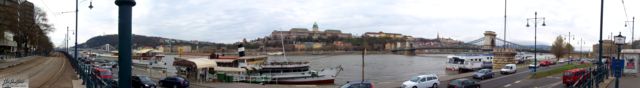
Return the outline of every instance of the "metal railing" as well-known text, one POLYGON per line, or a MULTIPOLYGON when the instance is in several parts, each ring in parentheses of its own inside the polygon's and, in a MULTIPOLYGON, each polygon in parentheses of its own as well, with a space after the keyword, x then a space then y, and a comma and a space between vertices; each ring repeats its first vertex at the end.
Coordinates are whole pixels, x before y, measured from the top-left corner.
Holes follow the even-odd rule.
POLYGON ((589 68, 587 71, 589 74, 581 76, 579 80, 578 80, 573 84, 569 86, 566 87, 569 88, 597 88, 600 86, 607 86, 605 85, 600 85, 598 84, 604 82, 604 79, 607 79, 609 74, 608 71, 610 70, 604 66, 597 66, 593 68, 589 68))
POLYGON ((64 54, 67 58, 71 64, 75 71, 80 77, 83 81, 83 83, 86 87, 87 88, 117 88, 117 83, 115 80, 109 79, 104 79, 100 78, 92 72, 93 66, 89 63, 93 63, 86 58, 81 57, 79 58, 72 58, 73 56, 68 53, 64 51, 57 51, 64 54))

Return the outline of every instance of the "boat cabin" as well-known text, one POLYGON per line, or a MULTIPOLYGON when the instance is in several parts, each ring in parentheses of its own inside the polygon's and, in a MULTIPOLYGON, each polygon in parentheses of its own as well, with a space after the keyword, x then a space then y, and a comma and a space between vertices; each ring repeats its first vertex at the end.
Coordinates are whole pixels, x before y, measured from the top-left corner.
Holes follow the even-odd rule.
POLYGON ((188 78, 193 78, 198 79, 205 78, 209 75, 214 73, 215 72, 214 68, 218 66, 217 65, 215 61, 207 58, 189 58, 187 59, 179 59, 173 62, 173 64, 176 68, 178 76, 179 75, 188 78), (204 75, 204 77, 201 76, 204 75))

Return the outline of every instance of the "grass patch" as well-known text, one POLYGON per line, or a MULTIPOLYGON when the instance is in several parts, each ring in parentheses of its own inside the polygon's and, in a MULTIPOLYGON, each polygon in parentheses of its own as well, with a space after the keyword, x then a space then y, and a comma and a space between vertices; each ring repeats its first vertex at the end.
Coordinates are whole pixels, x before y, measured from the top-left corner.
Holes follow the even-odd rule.
POLYGON ((592 65, 590 64, 566 64, 566 65, 554 68, 550 70, 536 72, 536 74, 530 76, 530 78, 536 79, 549 76, 562 73, 567 70, 578 68, 582 68, 589 67, 592 65))

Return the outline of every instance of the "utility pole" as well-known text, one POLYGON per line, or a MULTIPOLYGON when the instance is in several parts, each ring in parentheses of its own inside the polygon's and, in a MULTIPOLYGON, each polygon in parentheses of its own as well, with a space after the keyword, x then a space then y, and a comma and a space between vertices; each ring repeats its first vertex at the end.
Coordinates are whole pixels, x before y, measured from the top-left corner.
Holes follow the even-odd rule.
POLYGON ((625 21, 625 27, 627 27, 627 23, 630 22, 631 22, 632 29, 631 34, 632 32, 631 37, 631 48, 634 49, 635 49, 635 45, 633 45, 634 39, 634 35, 635 31, 634 33, 635 23, 635 17, 632 17, 632 21, 625 21))
POLYGON ((503 38, 504 37, 503 47, 506 51, 507 46, 507 42, 506 44, 507 38, 506 39, 507 34, 507 30, 506 32, 507 26, 507 0, 504 0, 504 6, 505 4, 504 11, 504 33, 502 34, 504 34, 503 38))
POLYGON ((78 7, 78 0, 76 0, 76 5, 75 16, 76 14, 75 19, 75 37, 74 52, 74 58, 76 58, 77 60, 78 56, 78 51, 77 46, 78 48, 77 43, 78 45, 77 41, 78 37, 77 39, 78 33, 78 12, 79 14, 78 10, 79 12, 78 7))
MULTIPOLYGON (((606 71, 603 68, 602 57, 603 57, 602 53, 603 55, 603 39, 602 41, 603 33, 603 21, 604 5, 604 0, 601 0, 600 17, 600 22, 599 26, 600 25, 599 29, 600 33, 599 36, 598 55, 598 59, 597 64, 598 62, 597 70, 600 71, 606 71)), ((596 82, 596 88, 600 87, 599 86, 598 82, 597 84, 596 82)))
POLYGON ((67 25, 67 30, 65 36, 65 45, 64 43, 66 51, 68 54, 69 50, 68 44, 69 36, 69 28, 67 25))
MULTIPOLYGON (((79 14, 78 5, 78 0, 76 0, 76 1, 75 5, 76 3, 75 16, 76 14, 75 19, 75 34, 74 32, 75 36, 75 42, 73 48, 74 46, 74 57, 72 58, 76 58, 74 59, 79 60, 78 53, 78 45, 77 41, 78 33, 78 12, 79 14)), ((93 87, 92 83, 93 85, 92 81, 89 81, 87 80, 91 80, 89 78, 90 75, 88 75, 89 70, 90 66, 89 68, 86 64, 82 64, 81 69, 84 71, 82 72, 84 76, 81 78, 85 79, 83 80, 88 82, 86 82, 84 83, 87 88, 91 88, 93 87)))
POLYGON ((362 57, 362 61, 361 66, 362 64, 361 68, 362 67, 361 77, 361 81, 364 82, 365 78, 364 79, 365 75, 364 77, 365 73, 365 64, 364 60, 365 61, 364 59, 366 54, 367 48, 368 45, 366 39, 368 38, 364 37, 362 38, 363 40, 363 45, 361 45, 365 48, 363 48, 362 57))
POLYGON ((137 3, 133 0, 116 0, 115 3, 119 8, 118 25, 118 31, 119 45, 118 49, 119 53, 118 59, 119 71, 118 73, 119 77, 118 86, 121 88, 129 88, 133 85, 131 85, 132 62, 131 57, 132 59, 132 8, 137 3))
MULTIPOLYGON (((585 43, 581 37, 580 44, 580 51, 583 52, 583 46, 585 43)), ((581 53, 580 58, 583 58, 583 53, 581 53)))
MULTIPOLYGON (((567 44, 571 45, 573 48, 573 44, 572 46, 571 43, 572 36, 570 31, 569 34, 567 37, 567 44)), ((570 50, 566 51, 568 52, 568 58, 571 58, 571 52, 574 50, 570 50)))

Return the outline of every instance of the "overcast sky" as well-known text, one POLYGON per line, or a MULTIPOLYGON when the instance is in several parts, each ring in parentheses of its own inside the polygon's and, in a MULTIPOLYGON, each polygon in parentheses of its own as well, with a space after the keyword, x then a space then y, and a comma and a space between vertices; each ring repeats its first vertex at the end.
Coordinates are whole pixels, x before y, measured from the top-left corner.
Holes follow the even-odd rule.
MULTIPOLYGON (((400 33, 416 37, 435 38, 438 32, 444 37, 448 37, 458 40, 469 41, 481 38, 484 31, 494 31, 498 33, 498 37, 503 38, 504 0, 136 0, 137 4, 133 9, 133 33, 137 34, 179 39, 229 43, 240 41, 244 38, 251 39, 267 36, 274 30, 288 30, 292 28, 311 28, 313 22, 317 22, 321 30, 330 29, 337 29, 350 33, 360 35, 366 32, 382 32, 400 33)), ((534 27, 525 27, 527 18, 533 18, 536 10, 539 17, 545 17, 547 26, 538 28, 538 43, 549 45, 558 35, 567 35, 570 31, 576 40, 584 39, 588 45, 597 43, 599 27, 600 0, 509 0, 507 8, 507 40, 526 45, 532 45, 534 40, 534 27)), ((117 7, 113 0, 80 0, 79 23, 79 42, 83 42, 94 36, 117 33, 117 7), (93 2, 94 9, 88 9, 89 1, 93 2)), ((619 31, 630 39, 631 27, 624 27, 625 21, 630 20, 632 16, 637 16, 640 9, 640 0, 629 0, 625 1, 627 16, 623 8, 622 0, 605 0, 604 39, 608 39, 611 32, 617 35, 619 31)), ((75 7, 75 0, 29 0, 46 11, 55 27, 55 32, 48 34, 56 45, 62 44, 67 26, 74 30, 74 13, 61 14, 60 12, 74 11, 75 7)), ((571 41, 577 47, 577 41, 571 41)), ((584 49, 591 49, 585 45, 584 49)))

